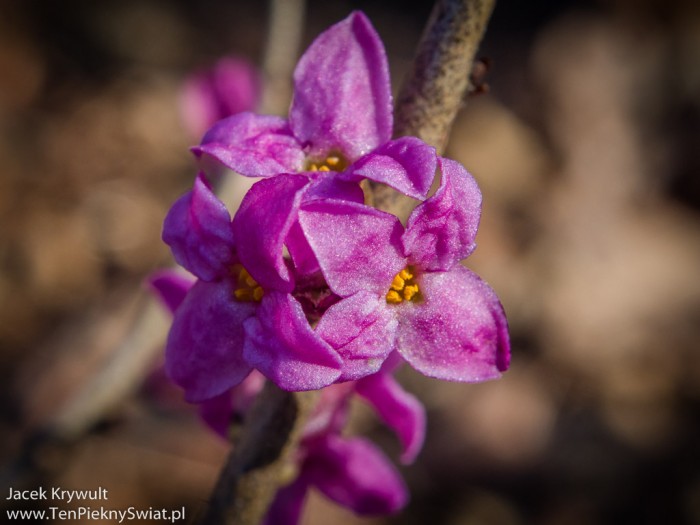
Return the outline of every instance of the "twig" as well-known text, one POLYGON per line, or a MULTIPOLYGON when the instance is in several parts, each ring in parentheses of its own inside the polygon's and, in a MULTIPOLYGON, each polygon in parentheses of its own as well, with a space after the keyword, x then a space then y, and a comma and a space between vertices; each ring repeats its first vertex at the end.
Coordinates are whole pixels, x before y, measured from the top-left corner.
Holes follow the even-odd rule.
POLYGON ((452 124, 459 110, 463 105, 476 52, 495 4, 495 0, 438 0, 427 27, 419 45, 412 70, 398 96, 395 111, 395 136, 413 135, 436 147, 439 153, 444 151, 452 124))
MULTIPOLYGON (((394 132, 395 137, 410 135, 418 137, 436 148, 439 155, 444 151, 453 122, 459 110, 463 107, 476 52, 485 32, 487 23, 495 6, 495 0, 437 0, 418 47, 413 66, 400 91, 396 102, 394 132)), ((378 208, 393 212, 400 217, 406 217, 414 203, 388 187, 378 184, 370 184, 373 203, 378 208)))
POLYGON ((295 476, 294 465, 288 459, 296 448, 307 417, 315 403, 316 392, 309 392, 292 394, 281 390, 269 381, 246 417, 246 424, 241 435, 222 470, 209 505, 200 525, 219 525, 223 524, 256 525, 261 522, 279 486, 290 481, 295 476))

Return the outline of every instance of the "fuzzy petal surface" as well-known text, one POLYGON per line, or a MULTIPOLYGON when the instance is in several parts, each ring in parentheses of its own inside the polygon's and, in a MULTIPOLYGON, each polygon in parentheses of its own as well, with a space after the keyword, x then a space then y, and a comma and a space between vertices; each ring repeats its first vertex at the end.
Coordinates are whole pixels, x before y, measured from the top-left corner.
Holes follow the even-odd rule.
POLYGON ((281 175, 259 181, 252 186, 245 196, 233 220, 233 227, 239 248, 239 260, 256 281, 266 290, 291 291, 295 285, 283 258, 283 250, 289 231, 295 223, 304 188, 308 183, 308 178, 302 175, 281 175))
POLYGON ((309 452, 303 467, 305 476, 326 496, 337 503, 348 508, 361 515, 381 515, 394 513, 404 507, 408 500, 408 492, 402 478, 393 465, 376 446, 366 439, 358 438, 347 439, 332 434, 308 446, 309 452))
POLYGON ((305 156, 301 146, 292 133, 285 119, 274 116, 265 116, 244 112, 219 121, 205 135, 200 145, 192 148, 192 152, 198 157, 209 155, 228 168, 243 175, 253 177, 269 177, 277 174, 300 171, 303 166, 305 156))
POLYGON ((244 347, 244 355, 247 362, 284 390, 293 391, 315 390, 331 384, 339 377, 342 360, 334 349, 324 341, 312 330, 298 301, 288 294, 273 291, 265 294, 255 317, 248 319, 244 324, 246 339, 244 347))
POLYGON ((441 158, 439 160, 442 176, 440 187, 435 194, 416 208, 409 218, 406 231, 403 237, 404 251, 414 264, 424 269, 432 271, 445 271, 469 255, 475 248, 475 239, 480 219, 482 195, 475 180, 462 165, 453 160, 441 158))
POLYGON ((299 61, 294 74, 295 91, 290 111, 290 125, 297 139, 308 148, 311 156, 323 156, 332 151, 339 151, 352 161, 390 139, 393 125, 393 111, 388 64, 383 44, 368 19, 361 12, 355 12, 347 18, 333 26, 317 37, 299 61))
MULTIPOLYGON (((313 175, 303 195, 303 203, 309 203, 316 200, 327 199, 337 199, 360 203, 364 203, 364 194, 358 183, 341 178, 335 173, 325 174, 321 172, 313 175)), ((294 222, 287 237, 287 248, 294 263, 295 271, 300 275, 308 275, 320 270, 319 264, 298 222, 294 222)))
POLYGON ((354 380, 373 374, 378 371, 393 348, 398 322, 383 300, 377 300, 377 296, 367 291, 360 291, 330 307, 323 315, 316 328, 317 334, 331 345, 339 354, 343 360, 341 381, 354 380))
POLYGON ((348 169, 348 174, 386 184, 404 194, 415 199, 424 200, 427 196, 435 176, 437 165, 436 150, 416 137, 404 137, 388 142, 360 159, 348 169))
POLYGON ((510 348, 506 318, 502 307, 494 291, 474 273, 458 264, 447 272, 424 273, 419 279, 423 302, 405 302, 395 306, 399 322, 397 348, 402 357, 414 368, 426 376, 447 380, 466 382, 479 382, 499 377, 509 364, 510 348))
POLYGON ((405 261, 399 251, 400 237, 404 230, 396 217, 370 207, 355 203, 330 199, 304 204, 299 213, 299 221, 307 239, 318 259, 322 271, 331 289, 343 298, 362 290, 369 290, 381 295, 387 292, 394 276, 404 267, 405 261))
POLYGON ((254 315, 256 307, 253 303, 236 302, 233 298, 233 288, 228 279, 218 283, 199 281, 194 285, 177 311, 168 338, 166 348, 166 371, 173 381, 185 390, 185 398, 190 402, 199 402, 216 396, 238 384, 249 374, 252 368, 243 358, 244 321, 254 315))
POLYGON ((176 261, 200 279, 206 281, 211 281, 225 276, 231 264, 235 262, 234 236, 232 228, 230 215, 224 204, 215 195, 201 172, 195 180, 193 189, 176 201, 165 218, 162 236, 164 242, 169 245, 176 261))
POLYGON ((189 290, 193 285, 195 281, 190 277, 174 270, 160 270, 150 275, 147 280, 147 283, 150 288, 173 315, 184 300, 189 290))
POLYGON ((357 382, 356 391, 371 404, 384 423, 396 433, 402 446, 401 461, 405 464, 412 463, 424 444, 426 425, 426 415, 424 407, 417 398, 403 389, 390 373, 381 372, 365 378, 357 382))

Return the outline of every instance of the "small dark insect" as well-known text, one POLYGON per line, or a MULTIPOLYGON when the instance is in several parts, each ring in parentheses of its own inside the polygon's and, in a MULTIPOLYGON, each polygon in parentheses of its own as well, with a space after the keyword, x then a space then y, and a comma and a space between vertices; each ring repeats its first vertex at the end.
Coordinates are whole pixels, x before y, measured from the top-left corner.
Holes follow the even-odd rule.
POLYGON ((486 56, 475 61, 469 78, 470 84, 468 92, 468 96, 475 96, 487 93, 490 89, 488 84, 485 79, 492 66, 492 60, 486 56))

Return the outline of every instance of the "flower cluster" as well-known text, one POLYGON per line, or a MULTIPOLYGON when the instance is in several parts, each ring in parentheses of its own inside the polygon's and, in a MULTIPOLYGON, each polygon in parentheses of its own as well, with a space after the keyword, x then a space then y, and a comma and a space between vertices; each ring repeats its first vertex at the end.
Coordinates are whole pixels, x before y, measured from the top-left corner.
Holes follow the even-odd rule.
POLYGON ((174 204, 165 221, 163 235, 177 262, 197 277, 194 283, 169 273, 156 276, 151 282, 175 314, 166 349, 166 369, 191 402, 201 403, 205 419, 221 431, 236 411, 244 414, 263 377, 288 391, 324 389, 319 409, 308 425, 299 455, 300 478, 280 493, 270 513, 270 523, 294 523, 307 488, 313 485, 336 501, 362 513, 393 512, 406 500, 404 485, 394 469, 368 441, 341 437, 348 399, 354 392, 370 402, 385 422, 396 431, 404 447, 403 459, 410 462, 422 445, 424 417, 421 405, 396 384, 390 372, 403 361, 427 376, 454 381, 478 382, 498 377, 510 364, 506 316, 493 290, 460 262, 474 250, 482 198, 475 180, 459 163, 438 156, 433 148, 414 137, 391 139, 393 123, 388 66, 382 42, 365 16, 357 11, 319 36, 302 57, 294 73, 295 91, 288 119, 243 112, 217 122, 193 151, 197 157, 208 157, 242 175, 262 178, 251 187, 233 218, 214 193, 205 173, 200 171, 191 190, 174 204), (393 215, 366 205, 360 184, 364 180, 385 184, 419 202, 405 226, 393 215), (437 172, 440 178, 438 190, 429 194, 437 172))

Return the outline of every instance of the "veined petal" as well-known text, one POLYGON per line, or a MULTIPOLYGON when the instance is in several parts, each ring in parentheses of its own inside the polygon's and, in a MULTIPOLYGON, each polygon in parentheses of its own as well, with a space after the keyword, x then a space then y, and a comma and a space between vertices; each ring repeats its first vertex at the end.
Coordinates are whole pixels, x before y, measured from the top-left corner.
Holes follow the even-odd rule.
POLYGON ((387 306, 386 301, 367 291, 360 291, 330 307, 323 315, 316 328, 316 333, 333 347, 343 359, 341 381, 354 380, 376 373, 394 347, 394 340, 398 323, 393 313, 387 306))
POLYGON ((226 275, 231 264, 235 262, 234 238, 230 215, 224 204, 215 195, 201 172, 195 180, 193 189, 175 202, 165 219, 162 235, 163 241, 170 246, 174 257, 177 262, 203 281, 211 281, 226 275))
POLYGON ((312 330, 298 301, 289 294, 274 292, 265 294, 256 316, 247 320, 244 324, 246 339, 244 347, 244 356, 247 362, 284 390, 293 391, 315 390, 331 384, 339 377, 342 362, 336 351, 312 330))
POLYGON ((299 212, 299 221, 304 233, 318 260, 322 271, 331 289, 339 295, 345 297, 361 290, 369 290, 383 296, 389 288, 395 274, 403 268, 405 260, 399 252, 400 238, 403 228, 396 217, 370 207, 355 203, 330 199, 304 204, 299 212))
POLYGON ((153 292, 169 310, 173 314, 184 300, 188 291, 192 287, 195 282, 193 278, 174 270, 161 270, 151 274, 147 279, 147 284, 153 292))
POLYGON ((303 189, 308 183, 308 178, 302 175, 280 175, 256 182, 246 194, 233 220, 233 227, 239 248, 239 257, 240 261, 253 278, 266 290, 292 291, 294 285, 293 279, 283 259, 283 248, 292 225, 295 223, 303 189))
POLYGON ((297 172, 302 169, 305 157, 300 144, 294 137, 285 119, 274 116, 265 116, 244 112, 219 121, 205 135, 200 145, 191 149, 198 158, 204 154, 209 155, 230 169, 245 176, 258 177, 268 177, 281 173, 297 172))
POLYGON ((415 458, 422 448, 425 436, 426 422, 425 408, 416 397, 404 390, 390 373, 381 372, 364 378, 356 383, 356 391, 372 405, 384 423, 395 431, 401 443, 403 450, 400 460, 405 464, 411 463, 415 458))
POLYGON ((360 159, 347 170, 349 174, 383 183, 410 197, 421 200, 426 198, 431 187, 437 167, 437 158, 435 149, 417 138, 413 137, 404 137, 388 142, 360 159))
POLYGON ((190 402, 199 402, 216 396, 238 384, 248 375, 252 368, 243 358, 244 321, 254 315, 256 307, 253 303, 242 303, 234 300, 232 283, 227 279, 217 283, 196 282, 177 311, 169 335, 166 347, 166 371, 173 381, 185 390, 185 398, 190 402))
POLYGON ((302 467, 305 475, 322 493, 332 500, 362 515, 381 515, 394 513, 404 507, 408 500, 408 492, 401 476, 380 450, 369 441, 362 438, 345 439, 339 436, 331 434, 326 437, 308 444, 308 456, 302 467))
POLYGON ((458 264, 447 272, 424 273, 420 278, 419 283, 423 300, 419 302, 405 302, 396 306, 399 323, 397 349, 404 359, 414 368, 425 375, 441 379, 466 382, 478 382, 496 378, 508 367, 510 358, 510 346, 506 318, 502 307, 494 291, 474 273, 458 264))
POLYGON ((333 26, 317 37, 299 61, 294 74, 295 91, 290 111, 290 125, 296 137, 301 143, 310 147, 309 153, 313 156, 321 156, 338 149, 350 160, 354 160, 390 139, 393 125, 392 101, 388 65, 383 44, 368 19, 361 12, 354 12, 349 17, 333 26))
POLYGON ((449 159, 439 158, 442 177, 440 187, 435 194, 416 208, 409 218, 406 231, 402 239, 405 252, 413 264, 430 271, 445 271, 470 254, 475 248, 475 239, 480 218, 482 197, 476 181, 460 163, 449 159))

